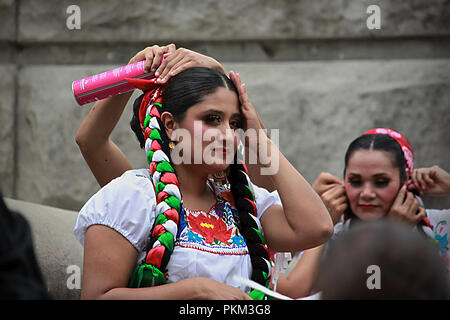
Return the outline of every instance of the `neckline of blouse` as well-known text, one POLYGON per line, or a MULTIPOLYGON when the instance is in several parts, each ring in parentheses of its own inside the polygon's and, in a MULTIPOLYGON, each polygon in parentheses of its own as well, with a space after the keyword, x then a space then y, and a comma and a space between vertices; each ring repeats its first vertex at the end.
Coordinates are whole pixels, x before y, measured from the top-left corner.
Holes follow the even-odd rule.
POLYGON ((213 179, 209 179, 208 177, 207 181, 207 185, 213 193, 216 199, 214 203, 208 210, 209 211, 199 210, 192 210, 183 205, 184 210, 190 213, 203 213, 207 215, 209 215, 213 209, 217 206, 218 203, 222 201, 218 196, 219 192, 220 193, 213 181, 213 179))

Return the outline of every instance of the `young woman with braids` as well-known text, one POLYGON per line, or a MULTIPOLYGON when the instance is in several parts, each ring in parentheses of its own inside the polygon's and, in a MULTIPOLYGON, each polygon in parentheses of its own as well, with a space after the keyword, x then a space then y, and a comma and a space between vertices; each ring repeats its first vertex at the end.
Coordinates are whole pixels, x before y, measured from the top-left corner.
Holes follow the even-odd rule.
MULTIPOLYGON (((245 166, 236 161, 237 143, 236 137, 231 131, 238 128, 261 130, 261 122, 240 81, 239 75, 230 71, 230 78, 220 71, 208 68, 191 68, 174 75, 166 82, 156 81, 129 81, 144 92, 134 103, 134 115, 131 125, 146 153, 150 169, 130 170, 110 182, 91 198, 81 210, 74 232, 83 245, 85 251, 82 290, 82 298, 127 299, 228 299, 265 298, 261 292, 250 290, 234 280, 234 275, 252 279, 267 287, 272 270, 267 248, 273 251, 294 251, 312 247, 325 242, 332 232, 331 218, 321 200, 301 175, 297 172, 266 135, 261 135, 255 148, 264 146, 271 151, 272 159, 279 158, 279 170, 269 178, 277 191, 270 193, 252 183, 247 174, 245 166), (203 130, 214 130, 216 147, 212 153, 212 163, 189 164, 195 162, 176 164, 172 161, 170 149, 181 146, 193 153, 194 127, 200 121, 203 130), (219 189, 208 177, 225 171, 229 172, 227 178, 229 183, 219 189), (233 155, 235 160, 230 164, 219 161, 225 153, 233 155), (176 136, 180 128, 191 134, 178 141, 176 136)), ((202 143, 202 154, 210 144, 202 143)))
MULTIPOLYGON (((368 131, 350 143, 345 155, 344 180, 338 178, 329 173, 323 172, 314 183, 313 187, 321 197, 330 213, 335 227, 335 238, 359 222, 380 220, 397 221, 417 228, 424 236, 423 238, 434 242, 450 271, 448 236, 449 210, 439 210, 425 209, 417 195, 422 193, 444 196, 450 196, 450 174, 438 167, 414 169, 413 152, 407 140, 399 133, 389 129, 379 128, 368 131)), ((317 277, 325 244, 305 251, 296 266, 287 278, 282 276, 279 281, 281 293, 294 297, 299 297, 309 295, 317 277)))

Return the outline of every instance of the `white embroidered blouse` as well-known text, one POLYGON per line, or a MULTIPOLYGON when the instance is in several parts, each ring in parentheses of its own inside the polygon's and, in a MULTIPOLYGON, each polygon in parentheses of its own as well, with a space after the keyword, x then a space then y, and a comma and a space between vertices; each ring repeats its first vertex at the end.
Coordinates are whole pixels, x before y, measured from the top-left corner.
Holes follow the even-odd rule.
MULTIPOLYGON (((235 221, 238 217, 230 191, 225 188, 219 188, 211 181, 207 184, 215 194, 217 201, 209 212, 199 211, 192 211, 186 208, 180 216, 180 226, 174 250, 168 264, 168 282, 175 282, 183 279, 195 277, 206 277, 241 289, 248 293, 250 289, 233 281, 233 276, 237 275, 244 278, 250 278, 252 268, 250 259, 245 241, 236 226, 235 221)), ((156 199, 148 168, 126 171, 122 176, 113 180, 90 198, 80 211, 74 230, 75 237, 84 245, 85 234, 89 226, 96 224, 106 225, 123 235, 138 251, 137 266, 145 257, 145 244, 155 219, 156 199)), ((248 182, 255 196, 258 221, 267 209, 273 205, 281 205, 281 201, 276 191, 270 193, 265 189, 248 182)))

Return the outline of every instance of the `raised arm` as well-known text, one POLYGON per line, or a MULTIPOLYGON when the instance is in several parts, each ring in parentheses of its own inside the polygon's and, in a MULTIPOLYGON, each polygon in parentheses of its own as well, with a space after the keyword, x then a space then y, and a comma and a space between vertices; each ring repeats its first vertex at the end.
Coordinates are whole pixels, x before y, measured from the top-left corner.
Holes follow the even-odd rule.
MULTIPOLYGON (((133 92, 131 92, 112 97, 96 102, 81 124, 75 139, 85 160, 98 182, 100 186, 104 186, 113 179, 121 175, 132 167, 126 157, 120 149, 110 138, 112 132, 120 118, 127 103, 133 92)), ((129 64, 144 60, 148 60, 144 70, 149 72, 159 66, 164 54, 174 52, 176 47, 172 44, 164 47, 153 46, 143 50, 130 59, 129 64)))
MULTIPOLYGON (((316 283, 323 252, 326 244, 321 245, 304 251, 300 259, 288 277, 281 275, 277 283, 277 291, 293 298, 298 298, 310 295, 313 288, 316 283)), ((319 194, 329 212, 334 225, 340 221, 341 217, 348 208, 348 202, 342 180, 327 172, 322 172, 312 185, 313 189, 319 194)))
POLYGON ((296 265, 287 277, 281 273, 277 283, 277 292, 295 299, 311 295, 312 290, 313 290, 317 280, 322 256, 325 244, 320 245, 320 246, 305 250, 296 265))
POLYGON ((78 131, 75 139, 84 158, 94 176, 101 187, 105 185, 115 178, 120 176, 127 170, 132 169, 131 165, 123 153, 119 148, 110 138, 111 133, 118 121, 132 93, 126 93, 124 94, 112 97, 96 102, 82 123, 78 131))
MULTIPOLYGON (((124 154, 120 149, 110 138, 112 132, 120 118, 126 105, 132 94, 131 92, 109 98, 96 102, 81 124, 75 139, 85 160, 100 186, 103 186, 133 167, 124 154)), ((161 84, 166 83, 171 77, 188 68, 200 66, 216 68, 224 72, 223 66, 214 59, 184 48, 176 49, 173 43, 163 47, 156 46, 148 47, 138 53, 130 59, 129 64, 144 60, 146 60, 146 64, 145 68, 146 72, 154 72, 161 84)))
MULTIPOLYGON (((256 148, 262 148, 268 151, 268 157, 261 162, 266 170, 262 174, 269 174, 273 184, 279 195, 282 203, 282 207, 277 205, 272 206, 266 210, 260 221, 262 225, 267 243, 271 251, 301 251, 322 244, 331 236, 333 229, 332 221, 324 204, 312 187, 284 156, 277 147, 265 134, 261 134, 258 139, 256 148)), ((241 82, 238 74, 230 72, 230 77, 234 82, 238 90, 242 113, 245 120, 247 130, 252 129, 258 132, 261 128, 259 118, 245 91, 245 86, 241 82)))

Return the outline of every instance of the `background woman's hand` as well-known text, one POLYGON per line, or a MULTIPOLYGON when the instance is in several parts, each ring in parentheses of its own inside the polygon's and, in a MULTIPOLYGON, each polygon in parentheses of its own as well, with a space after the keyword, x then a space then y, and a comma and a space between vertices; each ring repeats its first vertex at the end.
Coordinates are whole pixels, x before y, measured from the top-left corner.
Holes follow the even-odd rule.
POLYGON ((399 191, 387 216, 388 218, 410 224, 415 225, 421 220, 425 217, 425 208, 421 207, 418 201, 415 197, 413 193, 408 191, 404 186, 399 191))
POLYGON ((336 185, 322 194, 321 197, 323 201, 329 212, 333 222, 333 225, 336 225, 340 221, 342 216, 348 207, 348 199, 346 195, 345 188, 343 185, 336 185))
POLYGON ((345 183, 337 177, 327 172, 322 172, 317 178, 312 185, 313 188, 319 195, 320 196, 325 192, 337 185, 342 185, 345 183))
POLYGON ((347 210, 348 206, 348 199, 345 191, 344 182, 337 177, 327 172, 322 172, 317 178, 312 185, 313 189, 318 193, 325 205, 329 212, 332 219, 334 226, 340 221, 342 214, 347 210))
POLYGON ((438 166, 437 165, 427 168, 418 168, 413 171, 412 180, 408 187, 415 187, 422 191, 425 195, 446 196, 450 196, 450 174, 438 166))

